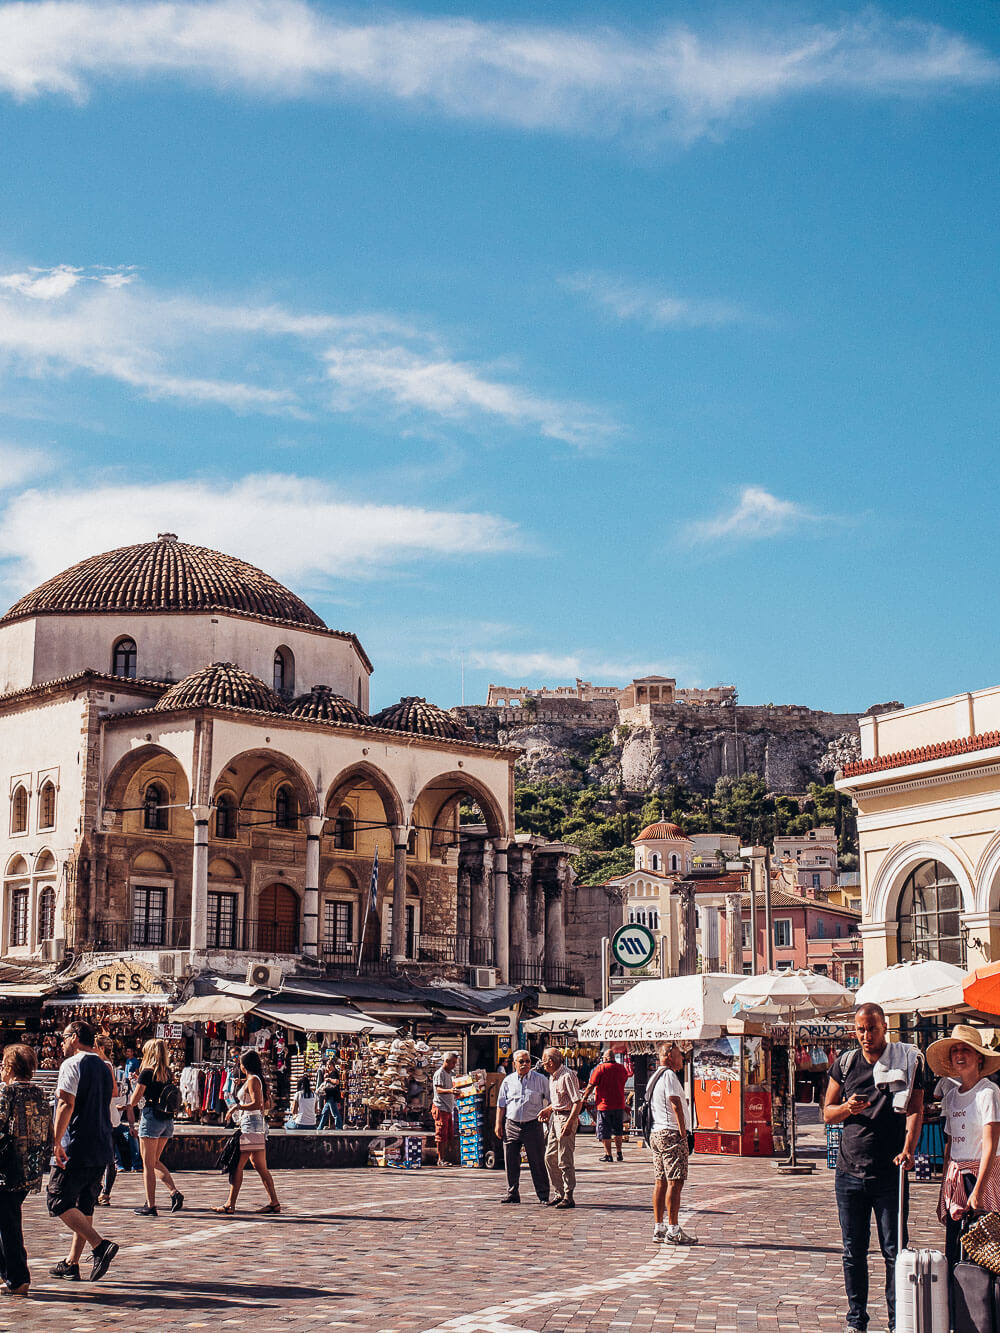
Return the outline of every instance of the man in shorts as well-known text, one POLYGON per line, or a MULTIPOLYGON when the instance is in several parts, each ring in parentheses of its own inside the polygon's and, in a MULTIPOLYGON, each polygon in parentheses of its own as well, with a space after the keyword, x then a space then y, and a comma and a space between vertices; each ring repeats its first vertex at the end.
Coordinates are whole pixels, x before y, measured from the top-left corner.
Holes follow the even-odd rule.
POLYGON ((114 1081, 109 1067, 94 1048, 95 1032, 89 1023, 78 1021, 68 1024, 62 1035, 64 1059, 59 1072, 55 1118, 55 1162, 46 1191, 49 1214, 60 1219, 74 1235, 67 1257, 50 1270, 51 1275, 73 1281, 80 1281, 79 1262, 86 1242, 92 1249, 90 1281, 96 1281, 103 1277, 120 1247, 112 1241, 102 1238, 93 1226, 94 1207, 101 1191, 103 1175, 113 1155, 110 1109, 114 1081))
POLYGON ((593 1092, 596 1096, 597 1125, 596 1129, 597 1137, 603 1141, 604 1149, 603 1162, 612 1162, 612 1138, 614 1142, 618 1162, 623 1162, 622 1145, 626 1099, 625 1087, 631 1072, 623 1064, 617 1063, 612 1057, 613 1048, 609 1047, 608 1051, 592 1072, 584 1096, 584 1106, 593 1092))
POLYGON ((439 1167, 447 1167, 453 1165, 455 1138, 453 1118, 456 1102, 453 1076, 459 1060, 459 1052, 451 1051, 446 1054, 441 1065, 433 1076, 433 1099, 431 1111, 435 1129, 435 1136, 439 1167))
POLYGON ((650 1141, 654 1164, 654 1183, 652 1201, 654 1216, 653 1241, 682 1245, 698 1244, 697 1238, 685 1232, 679 1224, 679 1213, 681 1194, 688 1172, 687 1126, 683 1088, 678 1075, 683 1066, 683 1053, 673 1042, 662 1042, 658 1048, 659 1064, 646 1087, 646 1099, 652 1111, 652 1125, 650 1141))

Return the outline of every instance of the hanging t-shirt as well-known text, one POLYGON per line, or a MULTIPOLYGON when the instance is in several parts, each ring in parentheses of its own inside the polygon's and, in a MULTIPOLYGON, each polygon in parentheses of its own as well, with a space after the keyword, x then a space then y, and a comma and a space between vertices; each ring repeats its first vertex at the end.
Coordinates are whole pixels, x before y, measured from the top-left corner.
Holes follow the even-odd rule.
POLYGON ((110 1070, 103 1058, 92 1052, 81 1051, 63 1062, 60 1067, 57 1085, 57 1106, 59 1092, 65 1092, 74 1097, 74 1105, 62 1143, 70 1165, 88 1167, 108 1164, 113 1155, 110 1112, 114 1081, 110 1070))
POLYGON ((970 1090, 963 1092, 958 1085, 953 1085, 943 1094, 942 1107, 945 1118, 945 1131, 951 1140, 950 1155, 952 1160, 978 1162, 981 1157, 984 1125, 992 1123, 1000 1123, 1000 1088, 987 1079, 982 1077, 970 1090))

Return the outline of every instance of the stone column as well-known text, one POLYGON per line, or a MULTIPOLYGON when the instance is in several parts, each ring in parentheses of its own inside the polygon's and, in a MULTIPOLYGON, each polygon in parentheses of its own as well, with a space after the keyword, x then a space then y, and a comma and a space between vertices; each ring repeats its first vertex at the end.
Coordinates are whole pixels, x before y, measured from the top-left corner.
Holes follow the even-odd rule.
POLYGON ((304 819, 306 830, 306 851, 304 892, 302 952, 305 957, 319 962, 319 889, 320 861, 320 838, 325 819, 319 816, 309 816, 304 819))
POLYGON ((528 948, 528 886, 525 878, 523 858, 519 862, 519 870, 509 876, 509 916, 511 957, 514 961, 522 963, 526 961, 528 948))
POLYGON ((710 906, 702 909, 702 972, 711 972, 719 970, 720 935, 720 912, 718 907, 710 906))
POLYGON ((192 809, 194 820, 194 840, 192 860, 191 899, 191 923, 190 946, 192 954, 204 953, 207 949, 208 842, 208 825, 211 809, 209 805, 194 805, 192 809))
POLYGON ((506 844, 501 842, 496 845, 494 868, 494 930, 494 961, 500 981, 507 982, 509 975, 510 945, 510 911, 507 854, 506 844))
POLYGON ((407 850, 406 830, 395 826, 392 830, 394 843, 392 915, 391 948, 391 959, 395 962, 404 961, 406 956, 406 859, 407 850))
POLYGON ((677 898, 679 910, 678 933, 678 975, 693 975, 697 968, 697 950, 694 885, 679 882, 671 892, 677 898))
POLYGON ((471 877, 471 911, 470 934, 473 938, 484 938, 490 933, 489 909, 489 876, 492 864, 492 851, 488 843, 483 843, 482 855, 478 873, 471 877))
POLYGON ((742 916, 742 898, 740 894, 726 894, 727 970, 732 974, 743 974, 742 916))
POLYGON ((550 968, 564 968, 566 964, 565 943, 565 929, 563 915, 563 886, 561 882, 545 886, 545 945, 544 960, 546 971, 550 968))

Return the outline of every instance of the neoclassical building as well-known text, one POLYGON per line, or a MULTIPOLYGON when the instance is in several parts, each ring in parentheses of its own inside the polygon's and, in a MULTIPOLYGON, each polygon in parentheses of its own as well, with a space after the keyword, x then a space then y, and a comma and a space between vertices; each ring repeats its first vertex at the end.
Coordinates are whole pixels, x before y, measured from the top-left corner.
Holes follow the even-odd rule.
POLYGON ((513 839, 513 749, 474 743, 455 717, 415 697, 368 716, 371 664, 355 634, 330 629, 301 599, 270 576, 241 560, 161 535, 156 540, 90 557, 33 590, 0 618, 0 753, 9 813, 3 835, 0 949, 6 960, 61 961, 66 954, 142 952, 165 974, 207 967, 233 973, 246 958, 284 959, 330 967, 405 963, 496 968, 502 981, 511 978, 511 940, 558 965, 559 929, 536 941, 524 892, 510 897, 506 856, 513 839), (476 819, 475 864, 459 873, 463 822, 476 819), (379 870, 374 911, 369 890, 377 851, 379 870))
POLYGON ((837 788, 851 796, 858 811, 865 974, 869 977, 892 962, 931 958, 971 967, 1000 957, 1000 689, 996 687, 860 719, 861 760, 846 765, 837 778, 837 788))

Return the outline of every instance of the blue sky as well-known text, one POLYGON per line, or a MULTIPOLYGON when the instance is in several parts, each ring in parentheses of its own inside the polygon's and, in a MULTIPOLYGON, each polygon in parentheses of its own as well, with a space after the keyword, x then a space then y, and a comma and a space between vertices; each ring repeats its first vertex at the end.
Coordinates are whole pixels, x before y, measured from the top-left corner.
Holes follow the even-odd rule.
POLYGON ((1000 680, 991 608, 996 555, 1000 14, 995 5, 945 2, 837 8, 802 3, 354 5, 292 3, 106 3, 0 4, 0 600, 7 601, 82 556, 168 531, 257 562, 305 596, 332 626, 357 631, 375 662, 374 706, 414 692, 451 706, 485 699, 486 684, 616 683, 656 670, 687 684, 737 683, 742 700, 858 710, 888 698, 917 702, 1000 680))

